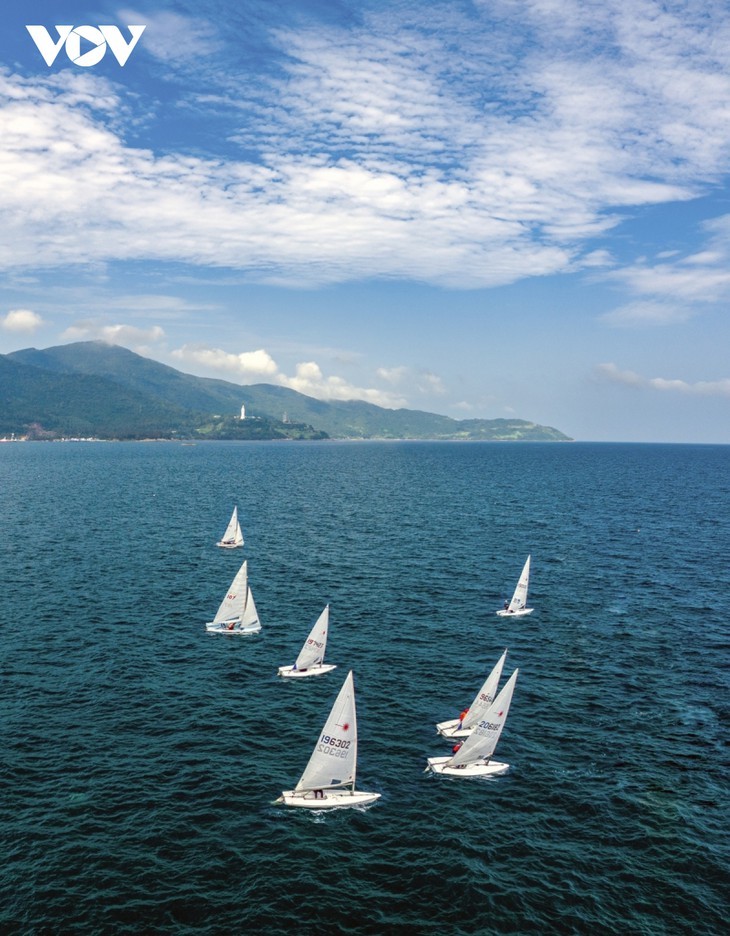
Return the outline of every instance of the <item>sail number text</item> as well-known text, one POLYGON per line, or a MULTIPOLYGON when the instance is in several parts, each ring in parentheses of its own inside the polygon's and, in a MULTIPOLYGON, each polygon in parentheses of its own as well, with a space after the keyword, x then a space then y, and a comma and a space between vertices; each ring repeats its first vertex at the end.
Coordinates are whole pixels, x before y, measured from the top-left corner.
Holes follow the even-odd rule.
POLYGON ((321 741, 318 746, 317 750, 327 755, 343 758, 346 757, 351 741, 323 735, 321 741))

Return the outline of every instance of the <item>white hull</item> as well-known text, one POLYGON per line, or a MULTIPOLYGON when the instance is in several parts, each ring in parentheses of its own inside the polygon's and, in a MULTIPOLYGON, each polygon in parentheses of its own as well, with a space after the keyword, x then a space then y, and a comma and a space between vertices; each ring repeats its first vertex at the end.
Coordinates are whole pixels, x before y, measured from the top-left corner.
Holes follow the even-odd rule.
POLYGON ((218 541, 215 546, 226 549, 233 549, 241 547, 245 544, 242 543, 230 542, 218 541))
POLYGON ((210 622, 206 624, 206 631, 210 633, 231 634, 253 634, 261 631, 261 623, 257 622, 243 626, 239 623, 228 622, 220 623, 210 622))
POLYGON ((289 806, 312 809, 326 809, 364 806, 375 802, 382 794, 355 790, 328 790, 317 798, 314 791, 297 792, 293 791, 284 791, 277 801, 289 806))
POLYGON ((503 617, 519 617, 528 615, 532 613, 534 609, 532 608, 526 608, 516 611, 510 611, 503 609, 496 612, 497 615, 503 617))
POLYGON ((320 664, 322 665, 313 666, 306 669, 300 670, 295 669, 294 666, 283 666, 278 668, 278 675, 287 678, 300 678, 324 674, 335 669, 337 665, 331 664, 320 664))
POLYGON ((439 775, 467 778, 502 775, 508 772, 509 764, 492 760, 488 762, 480 761, 460 767, 454 767, 446 766, 451 759, 450 757, 436 757, 427 759, 428 769, 439 775))
POLYGON ((459 729, 459 719, 440 723, 436 725, 437 732, 444 737, 449 738, 465 738, 471 735, 473 730, 472 728, 463 728, 459 729))

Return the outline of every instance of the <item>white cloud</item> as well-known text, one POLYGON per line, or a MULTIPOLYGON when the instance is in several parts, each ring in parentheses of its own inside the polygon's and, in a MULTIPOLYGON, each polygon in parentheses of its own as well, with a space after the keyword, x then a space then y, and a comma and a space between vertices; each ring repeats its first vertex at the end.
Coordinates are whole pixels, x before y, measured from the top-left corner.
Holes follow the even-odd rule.
MULTIPOLYGON (((169 319, 177 319, 187 316, 191 313, 210 311, 213 305, 197 303, 183 297, 172 295, 152 293, 148 294, 123 294, 104 296, 103 301, 104 308, 108 311, 112 309, 122 311, 139 318, 154 316, 169 319)), ((99 300, 94 296, 92 300, 98 304, 99 300)))
POLYGON ((404 366, 390 368, 381 367, 376 370, 376 376, 392 385, 408 385, 411 391, 426 396, 441 396, 447 392, 442 378, 436 374, 425 370, 416 371, 404 366))
POLYGON ((146 28, 139 46, 165 63, 184 63, 194 61, 217 52, 222 48, 222 40, 216 26, 208 20, 183 16, 174 12, 164 11, 140 13, 131 9, 119 10, 117 17, 123 23, 145 24, 146 28))
POLYGON ((434 373, 423 371, 419 373, 417 387, 421 393, 430 395, 432 394, 441 395, 446 392, 442 378, 434 373))
POLYGON ((336 376, 325 377, 317 363, 313 362, 304 362, 297 365, 295 375, 291 377, 281 374, 277 378, 281 385, 321 400, 360 400, 388 408, 398 408, 407 405, 405 400, 390 393, 373 388, 365 388, 354 386, 342 377, 336 376))
POLYGON ((202 345, 186 345, 172 352, 171 357, 182 364, 195 365, 205 370, 206 374, 223 378, 234 376, 243 383, 263 381, 290 388, 313 398, 324 400, 362 400, 393 409, 406 405, 404 399, 389 392, 374 388, 360 387, 337 375, 325 376, 319 364, 313 361, 297 363, 293 376, 289 376, 281 370, 269 353, 264 349, 236 354, 202 345))
POLYGON ((277 364, 269 354, 263 349, 235 354, 201 345, 186 345, 172 352, 172 356, 182 362, 198 364, 213 372, 231 374, 241 379, 260 379, 265 377, 270 378, 276 376, 278 372, 277 364))
POLYGON ((601 320, 612 325, 628 327, 643 326, 655 326, 670 325, 685 322, 696 314, 696 309, 686 306, 680 306, 668 300, 666 302, 654 301, 634 302, 613 310, 601 316, 601 320))
POLYGON ((661 377, 647 378, 628 370, 621 371, 613 362, 599 365, 596 369, 597 376, 604 380, 639 389, 676 393, 687 395, 707 397, 730 397, 730 377, 714 381, 707 381, 689 382, 679 379, 669 379, 661 377))
POLYGON ((10 310, 0 321, 0 326, 5 330, 12 332, 33 332, 43 324, 43 319, 34 311, 26 309, 10 310))
POLYGON ((376 375, 381 379, 393 384, 398 384, 408 375, 408 368, 401 366, 399 367, 389 368, 381 367, 376 370, 376 375))
POLYGON ((730 272, 725 265, 719 265, 715 259, 711 264, 706 260, 691 257, 684 259, 677 259, 674 263, 641 264, 628 267, 609 276, 612 280, 621 282, 637 295, 646 296, 659 296, 691 302, 713 302, 730 294, 730 272))
POLYGON ((621 269, 602 274, 604 280, 619 284, 639 299, 602 316, 603 320, 612 325, 662 325, 679 323, 689 319, 711 304, 730 299, 730 215, 716 218, 702 226, 707 239, 704 249, 685 255, 677 251, 660 251, 654 263, 643 257, 621 269))
MULTIPOLYGON (((368 12, 345 32, 330 25, 278 32, 271 72, 251 91, 241 70, 221 68, 218 54, 227 38, 210 22, 165 12, 148 15, 123 10, 123 21, 148 23, 139 47, 158 58, 206 69, 205 102, 190 88, 181 97, 187 120, 204 119, 209 102, 225 118, 230 144, 240 143, 240 156, 185 152, 160 152, 126 142, 126 133, 166 103, 136 98, 95 75, 69 72, 29 79, 0 71, 0 208, 4 225, 0 269, 12 271, 143 259, 241 270, 261 282, 310 285, 373 277, 400 277, 449 286, 484 287, 601 264, 608 259, 590 240, 616 226, 626 208, 692 198, 728 170, 730 76, 725 69, 730 43, 722 9, 681 3, 675 12, 652 0, 573 3, 568 17, 562 3, 503 1, 462 12, 454 5, 399 4, 368 12)), ((687 301, 727 290, 727 276, 705 257, 698 270, 637 266, 623 281, 641 297, 671 288, 687 301)))
POLYGON ((65 330, 62 335, 63 340, 74 341, 103 340, 109 343, 133 347, 139 354, 141 349, 147 349, 149 345, 159 343, 165 336, 164 330, 159 326, 154 326, 143 328, 122 324, 105 324, 96 320, 86 320, 77 322, 65 330))

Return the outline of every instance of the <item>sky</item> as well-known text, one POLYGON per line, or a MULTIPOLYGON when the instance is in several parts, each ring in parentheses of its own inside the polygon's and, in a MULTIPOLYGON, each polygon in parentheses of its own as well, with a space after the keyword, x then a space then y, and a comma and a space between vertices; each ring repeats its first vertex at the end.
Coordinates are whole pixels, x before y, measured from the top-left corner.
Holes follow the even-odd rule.
POLYGON ((552 426, 581 441, 730 443, 730 8, 713 0, 192 0, 90 4, 31 1, 5 9, 0 41, 0 353, 96 339, 110 341, 191 374, 238 382, 280 384, 321 399, 355 399, 467 418, 520 418, 552 426))

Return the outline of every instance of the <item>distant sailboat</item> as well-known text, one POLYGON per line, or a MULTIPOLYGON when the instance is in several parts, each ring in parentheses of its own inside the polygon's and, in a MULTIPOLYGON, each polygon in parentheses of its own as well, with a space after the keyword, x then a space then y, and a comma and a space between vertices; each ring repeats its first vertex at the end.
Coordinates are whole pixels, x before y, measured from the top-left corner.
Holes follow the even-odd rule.
POLYGON ((450 757, 439 757, 429 758, 427 770, 443 775, 458 777, 482 777, 507 773, 509 764, 490 760, 505 724, 518 673, 516 669, 486 713, 474 728, 472 733, 450 757))
POLYGON ((230 520, 221 540, 216 543, 218 547, 230 549, 244 546, 244 540, 238 517, 237 506, 234 506, 233 512, 230 520))
POLYGON ((305 770, 294 790, 283 792, 276 802, 290 806, 314 809, 340 808, 366 805, 374 802, 380 797, 379 793, 355 790, 357 758, 357 729, 353 674, 350 670, 338 695, 305 770))
POLYGON ((252 593, 248 583, 247 566, 247 561, 244 561, 222 601, 214 620, 206 625, 206 630, 211 633, 244 634, 258 633, 261 627, 252 593))
POLYGON ((323 664, 328 634, 329 612, 329 605, 327 605, 315 622, 294 664, 278 667, 278 676, 290 678, 299 678, 326 673, 337 667, 333 664, 323 664))
POLYGON ((447 738, 464 738, 472 734, 475 726, 487 711, 496 697, 500 678, 507 654, 506 649, 481 687, 474 700, 460 718, 440 723, 436 725, 438 733, 447 738))
POLYGON ((528 554, 528 556, 519 579, 512 598, 509 604, 505 603, 505 608, 497 611, 497 615, 502 616, 524 616, 530 614, 534 609, 526 607, 530 572, 530 564, 531 558, 528 554))

